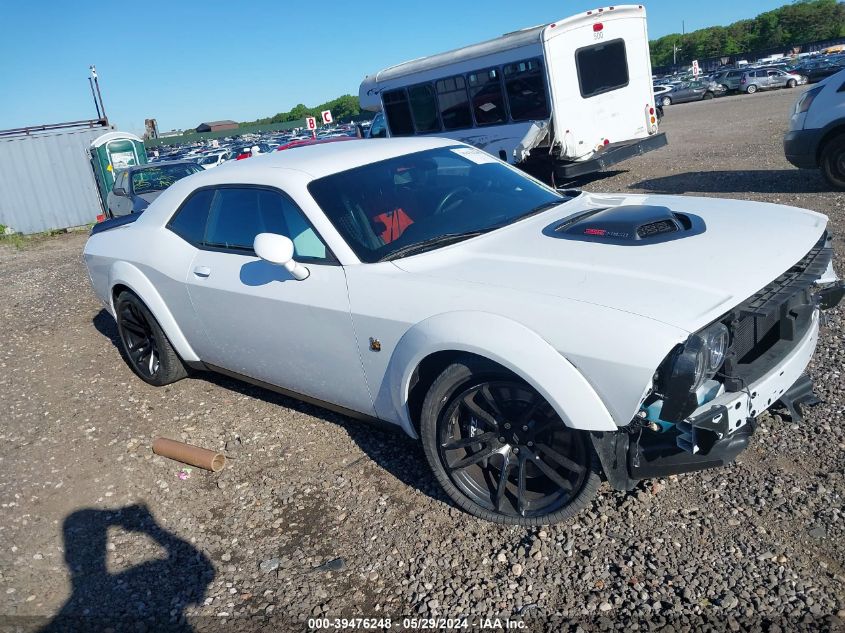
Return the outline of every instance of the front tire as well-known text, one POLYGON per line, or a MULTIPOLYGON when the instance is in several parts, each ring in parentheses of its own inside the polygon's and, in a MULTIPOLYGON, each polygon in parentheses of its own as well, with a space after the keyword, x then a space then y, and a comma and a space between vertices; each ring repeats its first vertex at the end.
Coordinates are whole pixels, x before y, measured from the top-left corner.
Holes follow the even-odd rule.
POLYGON ((827 181, 834 187, 838 189, 845 189, 845 134, 840 134, 826 143, 822 151, 820 159, 820 167, 823 174, 827 181))
POLYGON ((712 99, 714 98, 714 94, 711 92, 707 92, 703 94, 702 100, 707 100, 712 99))
POLYGON ((570 518, 590 503, 599 485, 598 462, 586 433, 566 427, 555 411, 535 389, 504 368, 478 357, 465 357, 446 368, 429 389, 423 404, 420 429, 424 452, 437 480, 456 505, 473 515, 497 523, 527 526, 550 524, 570 518))
POLYGON ((122 291, 115 301, 115 311, 119 334, 125 359, 130 368, 144 381, 155 386, 163 386, 179 380, 187 376, 186 368, 153 315, 137 295, 129 291, 122 291))
POLYGON ((663 96, 661 100, 661 105, 665 107, 671 105, 672 101, 670 97, 666 96, 663 96))
POLYGON ((794 88, 798 85, 797 84, 796 80, 792 79, 790 79, 789 81, 788 79, 787 86, 789 88, 794 88))

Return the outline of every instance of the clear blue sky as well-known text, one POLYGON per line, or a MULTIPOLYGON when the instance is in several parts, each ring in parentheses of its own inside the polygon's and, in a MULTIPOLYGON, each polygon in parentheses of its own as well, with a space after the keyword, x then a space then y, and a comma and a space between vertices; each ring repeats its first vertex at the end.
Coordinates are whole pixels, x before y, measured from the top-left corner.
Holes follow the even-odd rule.
MULTIPOLYGON (((205 120, 223 119, 250 120, 284 111, 301 102, 313 106, 345 93, 356 94, 361 78, 388 65, 491 38, 508 31, 560 19, 600 5, 596 0, 561 2, 537 0, 385 0, 351 3, 328 0, 303 4, 279 0, 204 1, 174 0, 143 0, 120 3, 55 0, 0 0, 0 129, 96 117, 87 81, 89 64, 97 65, 108 117, 124 130, 141 133, 145 117, 157 118, 161 130, 192 127, 205 120), (305 15, 305 6, 321 13, 305 15)), ((680 31, 684 19, 687 31, 750 17, 786 3, 782 0, 709 0, 703 4, 672 0, 647 0, 650 38, 680 31)))

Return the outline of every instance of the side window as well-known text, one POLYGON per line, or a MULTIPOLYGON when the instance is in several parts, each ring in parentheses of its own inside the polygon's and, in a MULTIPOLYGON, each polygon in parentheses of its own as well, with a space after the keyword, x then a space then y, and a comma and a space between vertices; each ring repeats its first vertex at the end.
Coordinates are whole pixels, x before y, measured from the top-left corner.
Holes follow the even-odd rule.
POLYGON ((193 193, 183 204, 167 225, 169 229, 187 241, 195 245, 201 244, 204 240, 205 231, 211 202, 214 196, 214 190, 206 189, 193 193))
POLYGON ((290 199, 277 192, 258 188, 225 187, 217 190, 211 205, 204 242, 206 246, 231 249, 252 254, 255 236, 264 231, 288 236, 294 243, 294 256, 303 261, 324 261, 328 259, 325 245, 301 212, 290 199))
POLYGON ((506 65, 502 69, 511 117, 515 121, 546 119, 549 115, 549 109, 546 97, 545 80, 542 64, 539 59, 534 59, 506 65))
POLYGON ((414 123, 418 133, 436 132, 441 130, 440 122, 438 118, 437 105, 434 93, 434 87, 430 84, 423 84, 408 88, 408 94, 414 123))
POLYGON ((445 129, 450 130, 469 128, 473 126, 465 80, 461 75, 436 81, 435 85, 438 98, 440 115, 445 129))
POLYGON ((368 138, 387 138, 387 130, 383 113, 378 113, 373 119, 370 128, 368 138))
POLYGON ((503 123, 508 119, 505 109, 504 98, 498 69, 490 69, 468 75, 469 90, 476 122, 479 126, 503 123))
POLYGON ((383 101, 385 114, 388 121, 391 132, 393 136, 406 136, 414 134, 414 129, 411 117, 411 113, 405 89, 399 89, 383 93, 383 101))

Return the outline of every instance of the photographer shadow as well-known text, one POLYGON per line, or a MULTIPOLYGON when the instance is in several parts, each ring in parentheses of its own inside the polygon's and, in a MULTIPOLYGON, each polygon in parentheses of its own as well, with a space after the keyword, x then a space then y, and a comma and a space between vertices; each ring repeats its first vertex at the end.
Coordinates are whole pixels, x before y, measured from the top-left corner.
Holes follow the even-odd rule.
POLYGON ((170 533, 158 524, 146 506, 134 505, 115 510, 82 509, 69 515, 63 525, 65 560, 69 570, 72 594, 52 621, 41 629, 42 633, 54 633, 74 631, 97 632, 131 630, 143 630, 187 633, 194 630, 185 618, 184 610, 188 605, 202 603, 207 588, 215 576, 214 568, 206 556, 186 541, 170 533), (145 560, 123 571, 109 572, 106 561, 108 530, 112 527, 147 536, 166 552, 166 558, 145 560))

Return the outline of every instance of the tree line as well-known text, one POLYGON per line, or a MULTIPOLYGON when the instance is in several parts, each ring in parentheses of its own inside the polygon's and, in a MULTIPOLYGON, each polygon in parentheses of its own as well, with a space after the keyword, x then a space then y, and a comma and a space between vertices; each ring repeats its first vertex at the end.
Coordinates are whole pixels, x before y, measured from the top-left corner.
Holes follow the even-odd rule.
POLYGON ((802 0, 761 14, 752 19, 740 20, 729 25, 708 27, 684 34, 673 33, 650 42, 652 65, 657 67, 673 64, 673 47, 677 46, 677 63, 688 63, 695 59, 728 56, 759 50, 780 47, 786 48, 808 42, 832 39, 845 36, 845 6, 836 0, 802 0))
POLYGON ((320 120, 321 112, 327 110, 331 110, 333 119, 338 121, 346 118, 358 116, 361 112, 359 101, 358 97, 347 94, 313 107, 308 107, 303 104, 298 104, 288 111, 278 113, 270 117, 262 118, 249 122, 241 122, 240 126, 255 125, 262 125, 301 120, 308 116, 312 116, 320 120))

